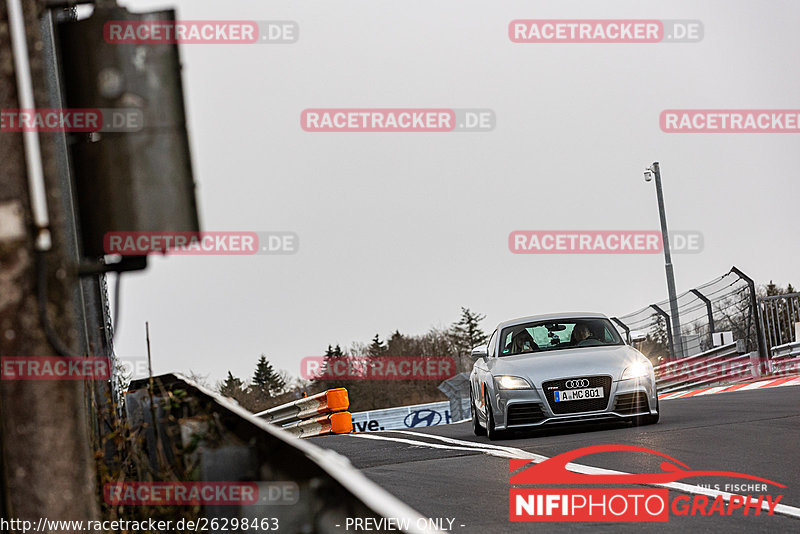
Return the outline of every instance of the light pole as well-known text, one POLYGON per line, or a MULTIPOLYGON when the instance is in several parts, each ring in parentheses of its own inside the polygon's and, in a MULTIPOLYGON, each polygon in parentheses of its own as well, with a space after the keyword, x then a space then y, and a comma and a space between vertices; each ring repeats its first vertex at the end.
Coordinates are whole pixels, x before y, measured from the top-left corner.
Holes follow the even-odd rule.
POLYGON ((663 247, 665 258, 665 266, 669 299, 673 344, 674 350, 673 359, 683 357, 683 347, 681 335, 681 330, 675 286, 673 267, 671 259, 670 245, 663 196, 659 163, 655 161, 651 166, 646 169, 644 175, 646 183, 650 181, 655 177, 658 206, 660 218, 663 247))

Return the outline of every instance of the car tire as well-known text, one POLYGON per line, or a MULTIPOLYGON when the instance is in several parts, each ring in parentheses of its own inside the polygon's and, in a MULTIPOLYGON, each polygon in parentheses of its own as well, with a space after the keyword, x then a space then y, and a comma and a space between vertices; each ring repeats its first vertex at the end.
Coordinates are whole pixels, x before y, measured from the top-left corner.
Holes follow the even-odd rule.
POLYGON ((641 426, 654 424, 658 423, 659 419, 659 413, 654 415, 648 415, 637 417, 634 423, 637 426, 641 426))
POLYGON ((479 436, 486 435, 486 429, 481 426, 479 421, 478 414, 477 410, 474 403, 474 396, 471 395, 470 402, 471 411, 472 419, 472 428, 474 435, 479 436))
POLYGON ((504 433, 495 429, 495 423, 492 411, 491 405, 487 402, 487 417, 486 434, 490 441, 500 440, 504 438, 504 433))
POLYGON ((640 416, 635 419, 634 424, 637 426, 641 426, 654 424, 658 423, 660 417, 660 413, 659 402, 657 398, 656 407, 657 412, 654 416, 653 414, 640 416))

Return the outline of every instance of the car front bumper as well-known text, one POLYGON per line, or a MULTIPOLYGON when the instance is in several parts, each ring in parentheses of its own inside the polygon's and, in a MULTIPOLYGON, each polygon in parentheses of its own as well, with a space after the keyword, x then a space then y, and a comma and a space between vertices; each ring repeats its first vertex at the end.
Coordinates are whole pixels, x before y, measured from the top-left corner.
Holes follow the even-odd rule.
POLYGON ((539 383, 534 389, 511 390, 498 390, 492 402, 495 416, 495 425, 498 430, 529 429, 546 425, 611 420, 629 420, 645 415, 654 415, 658 413, 657 392, 651 378, 612 381, 605 409, 558 414, 554 412, 539 383))

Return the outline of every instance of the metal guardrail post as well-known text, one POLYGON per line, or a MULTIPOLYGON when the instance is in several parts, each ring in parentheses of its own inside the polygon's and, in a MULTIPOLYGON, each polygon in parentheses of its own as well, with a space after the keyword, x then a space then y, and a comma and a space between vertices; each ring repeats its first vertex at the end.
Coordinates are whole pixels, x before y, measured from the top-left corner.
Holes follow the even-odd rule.
POLYGON ((769 359, 764 332, 754 281, 735 266, 732 266, 730 271, 738 276, 748 284, 750 291, 751 310, 753 314, 759 355, 761 359, 761 367, 762 373, 766 373, 767 369, 767 360, 769 359))
POLYGON ((615 322, 618 325, 625 331, 626 335, 626 340, 628 344, 632 343, 631 339, 630 328, 622 322, 619 318, 615 317, 611 317, 611 320, 615 322))
MULTIPOLYGON (((766 326, 764 321, 765 315, 764 313, 759 313, 759 327, 762 332, 767 332, 768 330, 766 326)), ((770 344, 765 343, 766 349, 769 354, 770 360, 772 356, 772 349, 770 344)), ((763 301, 759 300, 758 305, 761 312, 762 302, 763 301)))
POLYGON ((715 327, 714 323, 712 303, 710 299, 709 299, 698 290, 696 289, 692 289, 689 291, 696 296, 706 304, 709 328, 709 340, 710 344, 709 347, 713 347, 713 334, 715 331, 715 327))
POLYGON ((665 319, 666 326, 666 330, 668 337, 669 350, 670 356, 669 360, 673 361, 677 360, 677 356, 675 351, 674 344, 673 335, 671 325, 670 315, 658 306, 653 303, 650 307, 653 309, 661 316, 665 319))
POLYGON ((283 427, 283 430, 288 432, 298 437, 310 437, 321 436, 331 434, 345 434, 353 432, 352 415, 348 412, 336 412, 295 422, 283 427))
POLYGON ((349 407, 349 396, 346 388, 334 388, 315 395, 286 403, 255 414, 265 421, 279 426, 284 425, 285 430, 294 429, 296 434, 301 436, 322 435, 326 433, 348 433, 352 431, 352 422, 350 413, 346 411, 349 407), (310 419, 320 424, 304 424, 310 419), (315 428, 318 433, 313 433, 315 428))

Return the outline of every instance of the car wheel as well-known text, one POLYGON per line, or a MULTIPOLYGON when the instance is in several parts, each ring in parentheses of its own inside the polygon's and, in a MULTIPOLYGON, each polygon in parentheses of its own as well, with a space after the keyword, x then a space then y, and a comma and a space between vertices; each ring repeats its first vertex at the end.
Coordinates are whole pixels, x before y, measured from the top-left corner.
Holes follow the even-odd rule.
POLYGON ((659 419, 659 413, 654 415, 649 415, 637 417, 634 424, 637 426, 641 426, 654 424, 658 423, 659 419))
POLYGON ((486 433, 490 441, 495 441, 493 440, 503 439, 504 435, 503 433, 495 429, 495 423, 492 411, 491 405, 487 402, 487 418, 486 433))
POLYGON ((637 417, 633 423, 637 426, 642 426, 647 425, 654 424, 658 423, 660 417, 660 413, 659 402, 657 398, 656 408, 658 412, 654 415, 651 414, 637 417))
POLYGON ((480 424, 478 417, 478 413, 476 407, 475 409, 474 401, 471 397, 470 403, 472 415, 472 427, 473 433, 477 436, 481 436, 486 435, 486 431, 480 424))

